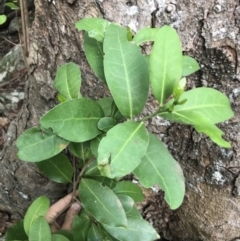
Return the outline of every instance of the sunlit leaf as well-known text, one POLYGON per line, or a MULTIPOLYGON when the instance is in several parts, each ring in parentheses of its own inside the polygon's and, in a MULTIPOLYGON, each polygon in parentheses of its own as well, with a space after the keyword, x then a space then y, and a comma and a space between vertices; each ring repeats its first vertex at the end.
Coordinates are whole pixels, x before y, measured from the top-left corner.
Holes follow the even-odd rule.
POLYGON ((107 29, 110 23, 107 20, 99 18, 84 18, 82 19, 76 23, 76 28, 79 30, 84 30, 88 32, 89 37, 96 39, 98 41, 103 42, 104 36, 107 29))
POLYGON ((148 148, 146 153, 142 160, 141 164, 135 169, 133 173, 137 176, 142 186, 146 188, 151 188, 155 183, 159 185, 165 193, 165 199, 169 205, 171 209, 175 209, 179 207, 183 200, 185 192, 185 187, 183 173, 181 168, 177 161, 175 160, 161 141, 153 134, 149 134, 150 140, 148 148))
POLYGON ((129 181, 120 181, 122 182, 118 182, 116 186, 113 190, 116 194, 124 194, 130 196, 135 202, 139 202, 144 200, 145 196, 143 194, 142 190, 138 185, 133 183, 129 181))
POLYGON ((46 160, 39 162, 36 163, 36 164, 40 170, 42 172, 51 180, 60 183, 68 183, 72 181, 73 172, 73 168, 69 160, 66 156, 62 154, 58 154, 58 155, 46 160))
POLYGON ((131 122, 126 122, 122 124, 119 124, 106 133, 108 134, 101 141, 99 145, 98 152, 98 162, 101 173, 103 175, 110 178, 121 177, 129 173, 135 169, 140 163, 142 158, 146 152, 148 144, 148 132, 145 127, 143 123, 131 122))
POLYGON ((45 215, 49 209, 50 203, 49 199, 45 196, 41 196, 35 200, 34 201, 28 209, 24 217, 24 229, 27 235, 29 235, 29 231, 34 221, 40 216, 45 216, 45 215))
POLYGON ((67 63, 58 68, 54 82, 54 86, 57 91, 67 100, 79 98, 81 95, 80 96, 81 78, 81 74, 79 66, 74 63, 67 63))
POLYGON ((138 241, 142 240, 147 241, 151 241, 155 240, 159 238, 159 235, 149 223, 143 219, 140 219, 128 218, 128 226, 126 227, 114 227, 103 224, 104 227, 111 235, 119 240, 124 241, 138 241))
POLYGON ((40 216, 35 219, 30 227, 29 234, 29 240, 34 241, 44 241, 51 240, 51 233, 49 224, 47 222, 43 216, 40 216))
POLYGON ((17 139, 16 144, 18 151, 17 156, 18 154, 19 159, 30 162, 38 162, 44 160, 45 160, 56 155, 66 148, 69 142, 63 139, 55 134, 51 132, 46 132, 41 129, 38 127, 34 127, 32 128, 27 130, 17 139))
POLYGON ((142 44, 142 43, 151 41, 155 41, 156 35, 159 30, 158 28, 152 28, 147 27, 140 29, 136 34, 133 39, 134 42, 138 45, 142 44))
POLYGON ((26 234, 24 230, 23 224, 23 220, 20 221, 16 223, 7 230, 5 238, 6 241, 21 240, 28 240, 28 236, 26 234))
POLYGON ((81 99, 70 100, 60 104, 52 109, 41 118, 40 122, 43 127, 48 128, 52 128, 54 133, 63 138, 70 141, 75 142, 83 142, 92 139, 102 132, 97 128, 97 124, 100 118, 103 117, 103 113, 102 109, 95 101, 88 99, 81 98, 81 99))
POLYGON ((99 222, 103 224, 106 224, 110 226, 127 226, 127 221, 125 212, 121 203, 114 192, 106 186, 104 187, 98 182, 94 180, 83 178, 80 183, 79 188, 79 196, 82 204, 85 209, 99 222))
POLYGON ((199 70, 200 68, 200 67, 197 61, 193 58, 189 56, 183 56, 183 61, 182 74, 183 78, 185 76, 187 76, 199 70))
POLYGON ((6 22, 7 18, 7 16, 3 14, 2 16, 0 13, 0 25, 6 22))
POLYGON ((176 82, 179 81, 182 75, 182 54, 181 43, 178 35, 172 27, 168 26, 164 26, 157 32, 152 50, 150 55, 149 62, 149 71, 150 81, 152 88, 153 93, 155 97, 158 101, 161 106, 167 98, 173 93, 173 89, 176 82))
POLYGON ((139 47, 133 43, 128 41, 127 36, 127 30, 120 26, 114 24, 110 24, 106 32, 103 46, 105 55, 104 56, 104 70, 106 81, 111 92, 115 102, 119 110, 123 116, 132 118, 137 115, 141 112, 146 102, 148 94, 149 84, 148 67, 146 61, 140 51, 139 47))
POLYGON ((103 61, 103 55, 104 57, 103 48, 103 43, 96 40, 97 39, 91 38, 89 37, 87 32, 85 32, 84 37, 84 49, 86 57, 90 66, 98 78, 99 78, 105 82, 106 81, 105 79, 103 61))

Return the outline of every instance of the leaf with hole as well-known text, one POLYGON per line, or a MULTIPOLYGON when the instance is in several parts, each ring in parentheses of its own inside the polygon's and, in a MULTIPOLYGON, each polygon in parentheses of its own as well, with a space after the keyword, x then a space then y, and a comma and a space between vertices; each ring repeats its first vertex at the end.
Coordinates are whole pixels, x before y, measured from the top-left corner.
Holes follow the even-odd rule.
POLYGON ((188 76, 197 71, 201 68, 200 67, 197 61, 193 58, 189 56, 183 56, 183 62, 182 71, 182 75, 183 77, 188 76))
POLYGON ((106 82, 104 73, 103 58, 104 55, 103 50, 103 43, 96 40, 97 39, 91 38, 89 37, 87 32, 85 32, 84 37, 84 49, 86 57, 90 66, 94 72, 96 76, 105 82, 106 82))
POLYGON ((83 178, 80 183, 79 188, 79 196, 82 204, 85 209, 99 222, 103 224, 106 224, 110 226, 127 226, 127 221, 125 212, 121 203, 114 192, 106 186, 104 187, 97 181, 89 179, 83 178))
POLYGON ((143 194, 142 190, 138 185, 133 183, 129 181, 120 181, 122 182, 118 182, 116 186, 113 190, 116 194, 124 194, 130 197, 136 202, 140 202, 144 200, 145 196, 143 194))
POLYGON ((105 35, 105 39, 103 45, 105 55, 104 56, 104 71, 106 79, 107 84, 112 94, 114 100, 119 110, 123 116, 132 118, 137 115, 141 112, 146 102, 148 94, 149 84, 148 67, 145 59, 141 53, 139 48, 135 43, 127 41, 127 30, 120 26, 114 24, 110 24, 108 28, 105 35))
POLYGON ((106 136, 101 141, 98 148, 98 161, 99 167, 101 174, 105 176, 110 178, 121 177, 126 175, 135 169, 140 163, 142 158, 145 154, 147 149, 148 143, 148 132, 142 122, 138 123, 132 121, 119 124, 108 131, 106 136))
POLYGON ((114 227, 103 224, 103 226, 107 232, 117 239, 123 241, 140 241, 138 240, 150 241, 154 240, 159 239, 159 235, 149 223, 143 219, 133 218, 128 218, 128 226, 126 227, 114 227))
POLYGON ((51 131, 50 130, 46 131, 44 131, 38 127, 34 127, 27 130, 17 139, 16 144, 18 151, 17 156, 18 154, 19 159, 29 162, 38 162, 52 157, 56 155, 66 148, 69 143, 69 142, 63 139, 55 134, 51 131))
POLYGON ((43 116, 40 121, 41 125, 46 128, 52 128, 54 133, 63 138, 72 142, 83 142, 92 139, 101 133, 101 132, 97 127, 98 120, 103 117, 103 110, 95 101, 88 99, 80 98, 82 99, 76 99, 67 101, 62 103, 55 107, 43 116))
POLYGON ((179 207, 183 200, 185 192, 185 187, 183 173, 181 168, 177 161, 175 160, 161 141, 153 134, 149 134, 150 139, 149 144, 147 151, 145 155, 142 159, 141 164, 135 169, 133 173, 137 176, 142 186, 149 188, 156 184, 160 186, 165 193, 164 197, 166 201, 169 205, 171 209, 175 209, 179 207))
POLYGON ((49 224, 47 222, 43 216, 40 216, 35 219, 30 227, 29 234, 29 240, 34 241, 50 241, 51 239, 51 232, 49 224))
POLYGON ((87 32, 88 32, 89 37, 96 39, 98 41, 103 42, 105 34, 106 31, 110 23, 107 20, 99 18, 83 18, 75 24, 77 29, 80 30, 84 30, 87 32))
POLYGON ((79 66, 74 63, 67 63, 58 68, 54 82, 54 87, 59 93, 63 98, 67 100, 74 99, 81 97, 80 91, 81 83, 81 74, 79 66))
POLYGON ((150 81, 152 88, 153 93, 155 97, 158 101, 161 106, 164 102, 173 92, 174 86, 180 79, 182 75, 182 54, 181 43, 178 35, 172 27, 168 26, 164 26, 157 32, 149 60, 149 71, 150 81))
POLYGON ((34 200, 34 201, 28 209, 24 217, 24 229, 27 235, 29 235, 29 232, 32 225, 35 220, 40 216, 45 216, 49 208, 50 204, 50 203, 49 199, 45 196, 42 196, 38 198, 34 200))
POLYGON ((39 162, 36 163, 36 164, 41 172, 43 172, 49 179, 58 183, 67 183, 72 182, 73 170, 73 168, 68 158, 64 155, 60 153, 58 155, 46 160, 39 162))

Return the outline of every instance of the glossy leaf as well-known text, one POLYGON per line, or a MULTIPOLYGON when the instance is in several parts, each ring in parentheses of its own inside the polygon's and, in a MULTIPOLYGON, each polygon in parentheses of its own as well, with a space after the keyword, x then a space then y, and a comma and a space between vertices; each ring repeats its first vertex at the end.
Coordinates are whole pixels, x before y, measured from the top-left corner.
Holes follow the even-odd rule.
POLYGON ((209 136, 211 140, 220 146, 227 148, 230 148, 230 143, 226 141, 222 138, 223 132, 215 125, 212 122, 199 112, 190 111, 188 112, 180 113, 176 112, 168 113, 163 113, 160 115, 169 120, 180 123, 189 124, 194 126, 197 132, 202 133, 203 133, 209 136))
POLYGON ((90 66, 98 78, 99 78, 105 82, 106 81, 105 79, 103 61, 103 55, 104 57, 103 48, 103 43, 96 40, 97 39, 91 38, 89 37, 87 32, 85 32, 84 37, 84 49, 86 57, 90 66))
POLYGON ((89 179, 83 178, 79 186, 79 196, 82 204, 85 209, 99 222, 103 224, 106 224, 110 226, 127 226, 127 221, 125 213, 122 204, 112 190, 107 187, 103 187, 99 182, 89 179))
POLYGON ((23 220, 20 221, 14 224, 7 230, 5 239, 6 241, 21 240, 28 240, 28 236, 26 234, 24 230, 23 224, 23 220))
POLYGON ((74 241, 87 241, 88 230, 89 230, 91 223, 91 221, 88 215, 85 210, 82 210, 79 216, 77 216, 74 218, 72 231, 74 239, 74 241))
POLYGON ((178 35, 172 27, 168 26, 164 26, 157 32, 155 40, 149 60, 149 69, 150 81, 152 88, 153 93, 155 97, 158 101, 161 106, 164 102, 173 92, 174 86, 180 79, 182 75, 182 54, 181 43, 178 35))
POLYGON ((56 233, 52 234, 51 239, 51 241, 68 241, 70 240, 66 237, 60 234, 54 234, 56 233))
MULTIPOLYGON (((220 92, 216 90, 211 88, 202 87, 200 88, 196 88, 183 93, 178 101, 180 102, 186 99, 187 101, 182 105, 178 105, 174 106, 174 109, 171 115, 178 116, 181 118, 180 116, 187 116, 193 112, 201 114, 207 118, 211 122, 215 124, 222 122, 229 119, 229 118, 233 117, 233 111, 231 110, 229 98, 220 92)), ((186 124, 191 124, 190 122, 186 124)), ((182 122, 185 123, 187 122, 182 122)))
POLYGON ((99 18, 84 18, 82 19, 76 23, 76 28, 79 30, 84 30, 88 32, 89 37, 96 39, 98 41, 103 42, 104 36, 107 29, 110 23, 107 20, 99 18))
POLYGON ((96 224, 92 223, 92 224, 88 232, 87 241, 104 241, 100 231, 96 224))
POLYGON ((110 130, 107 134, 101 141, 99 145, 98 152, 98 162, 101 173, 103 175, 110 178, 120 177, 124 176, 134 170, 140 163, 142 158, 146 152, 148 144, 148 132, 145 127, 143 123, 131 122, 124 122, 126 123, 119 124, 110 130))
POLYGON ((110 129, 114 127, 117 123, 115 119, 111 117, 104 117, 100 119, 98 123, 98 129, 99 129, 105 132, 109 131, 110 129))
POLYGON ((141 164, 135 169, 133 173, 137 176, 142 186, 146 188, 150 188, 155 184, 159 185, 165 193, 165 200, 169 205, 171 209, 175 209, 179 207, 183 200, 185 192, 185 187, 183 173, 181 168, 177 161, 175 160, 161 141, 157 137, 150 133, 150 140, 147 152, 143 158, 141 164))
POLYGON ((139 47, 132 42, 128 42, 127 37, 127 30, 120 26, 114 24, 110 24, 106 32, 103 46, 105 55, 104 56, 104 70, 107 84, 111 92, 115 102, 119 110, 123 116, 132 118, 137 115, 141 112, 146 102, 148 94, 149 84, 148 67, 145 59, 141 53, 139 47))
POLYGON ((105 137, 106 134, 105 133, 103 134, 98 136, 90 141, 90 147, 93 155, 97 158, 98 154, 98 149, 100 142, 103 137, 105 137))
POLYGON ((74 63, 67 63, 58 68, 54 82, 54 87, 66 100, 75 99, 81 97, 80 93, 81 81, 81 74, 79 66, 74 63))
POLYGON ((138 185, 133 183, 129 181, 120 181, 122 182, 118 182, 116 186, 113 190, 116 194, 124 194, 130 197, 136 202, 140 202, 144 200, 145 196, 143 194, 142 190, 138 185))
POLYGON ((137 45, 141 45, 142 43, 151 41, 155 41, 156 35, 158 33, 159 29, 157 28, 152 28, 146 27, 141 29, 136 33, 136 34, 133 39, 133 40, 137 45))
POLYGON ((88 99, 80 98, 82 99, 76 99, 67 101, 58 105, 51 110, 42 117, 40 121, 41 125, 46 128, 52 128, 54 133, 63 138, 72 142, 83 142, 91 139, 95 137, 101 133, 97 127, 97 124, 100 118, 103 117, 103 112, 101 108, 95 101, 88 99))
POLYGON ((77 157, 78 157, 85 162, 86 161, 92 156, 92 153, 90 149, 90 142, 86 141, 88 142, 83 142, 77 143, 71 142, 69 145, 69 149, 72 154, 77 157))
POLYGON ((41 172, 43 172, 49 179, 58 183, 67 183, 72 182, 73 170, 73 168, 69 160, 66 156, 62 154, 58 154, 58 155, 46 160, 39 162, 36 163, 36 164, 41 172))
POLYGON ((40 216, 45 216, 49 208, 50 204, 50 203, 49 199, 45 196, 41 196, 35 200, 34 201, 28 209, 25 215, 24 220, 24 229, 27 235, 29 235, 29 231, 34 221, 40 216))
POLYGON ((103 224, 104 227, 111 235, 119 240, 124 241, 138 241, 142 240, 147 241, 151 241, 155 240, 159 238, 159 236, 152 226, 146 221, 144 219, 140 219, 128 218, 128 226, 126 227, 113 227, 103 224))
POLYGON ((47 222, 43 216, 40 216, 35 219, 30 227, 29 234, 29 240, 34 241, 44 241, 51 240, 51 232, 49 224, 47 222))
POLYGON ((27 130, 17 139, 16 144, 18 151, 17 156, 18 154, 19 159, 30 162, 38 162, 44 160, 45 160, 56 155, 66 148, 69 142, 63 139, 55 134, 51 132, 46 132, 42 130, 38 127, 34 127, 32 128, 27 130))
POLYGON ((126 214, 127 215, 133 207, 134 205, 134 200, 130 197, 126 195, 122 194, 117 194, 117 196, 121 203, 123 207, 126 214))
POLYGON ((182 77, 187 76, 199 70, 200 68, 200 67, 197 61, 193 58, 189 56, 183 56, 183 60, 182 73, 182 77))

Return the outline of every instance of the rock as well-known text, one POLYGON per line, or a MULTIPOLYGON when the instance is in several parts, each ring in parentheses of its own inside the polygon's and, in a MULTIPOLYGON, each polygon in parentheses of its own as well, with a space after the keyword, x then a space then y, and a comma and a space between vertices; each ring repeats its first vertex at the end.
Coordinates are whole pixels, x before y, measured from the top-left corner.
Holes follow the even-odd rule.
POLYGON ((8 28, 9 34, 14 34, 20 30, 21 30, 22 26, 21 22, 21 18, 19 17, 15 17, 10 23, 8 28))

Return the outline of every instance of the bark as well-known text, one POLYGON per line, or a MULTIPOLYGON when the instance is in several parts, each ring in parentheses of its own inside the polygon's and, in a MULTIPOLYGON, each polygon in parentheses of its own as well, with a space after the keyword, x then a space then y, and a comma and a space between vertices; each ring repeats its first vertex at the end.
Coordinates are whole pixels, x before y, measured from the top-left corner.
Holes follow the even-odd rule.
MULTIPOLYGON (((36 197, 45 194, 53 201, 57 199, 67 191, 67 187, 49 181, 31 164, 19 161, 16 156, 15 140, 25 129, 38 124, 40 116, 55 105, 55 93, 53 89, 53 81, 56 70, 63 63, 72 61, 77 63, 81 66, 84 83, 82 89, 84 95, 93 98, 98 98, 106 94, 106 88, 93 75, 86 62, 82 48, 82 35, 73 27, 76 21, 86 16, 106 18, 137 30, 144 26, 153 26, 158 27, 168 23, 174 26, 180 35, 185 53, 196 58, 201 65, 202 70, 188 80, 188 88, 203 86, 213 87, 225 93, 230 98, 235 114, 234 118, 220 126, 226 133, 225 137, 232 143, 232 148, 228 150, 216 146, 207 137, 198 134, 190 127, 170 123, 159 118, 149 121, 149 129, 158 135, 167 145, 176 159, 181 163, 185 175, 187 191, 183 205, 175 212, 168 209, 161 193, 147 192, 148 198, 142 205, 143 216, 170 240, 233 240, 240 236, 240 219, 238 215, 240 207, 239 195, 240 191, 239 165, 240 149, 239 121, 240 89, 239 85, 240 75, 238 63, 240 56, 239 14, 240 10, 239 1, 233 0, 210 1, 200 0, 181 0, 177 1, 145 0, 127 1, 117 0, 89 1, 63 0, 55 1, 35 0, 35 19, 30 32, 30 40, 29 73, 25 90, 26 96, 22 110, 15 121, 10 126, 4 149, 0 158, 1 171, 0 176, 0 209, 3 218, 7 215, 9 220, 18 219, 22 217, 28 206, 36 197)), ((144 112, 148 113, 154 108, 155 102, 151 97, 144 112)))

